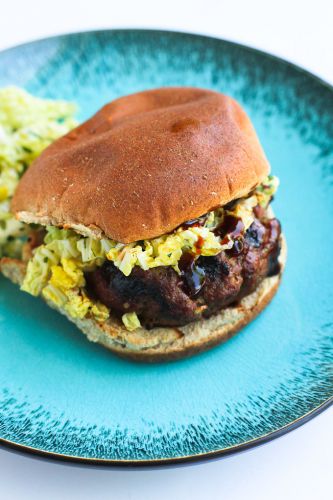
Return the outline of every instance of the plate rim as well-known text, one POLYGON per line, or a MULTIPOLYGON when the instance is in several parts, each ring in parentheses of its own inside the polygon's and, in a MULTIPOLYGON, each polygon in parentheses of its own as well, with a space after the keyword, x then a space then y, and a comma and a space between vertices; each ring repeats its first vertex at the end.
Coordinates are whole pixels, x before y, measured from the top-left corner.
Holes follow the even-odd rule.
POLYGON ((83 457, 72 455, 63 454, 17 443, 0 437, 0 445, 7 449, 12 449, 18 452, 35 456, 57 462, 70 463, 85 465, 95 465, 107 467, 109 466, 118 468, 143 467, 147 467, 154 468, 161 465, 168 466, 195 463, 206 462, 213 459, 221 458, 254 448, 267 443, 286 434, 303 425, 333 405, 333 396, 332 396, 316 407, 300 417, 280 428, 256 438, 244 442, 240 444, 208 452, 191 455, 153 459, 125 459, 121 460, 105 458, 83 457))
POLYGON ((46 41, 61 38, 72 36, 93 34, 131 32, 163 34, 169 34, 184 35, 195 38, 200 38, 215 41, 219 41, 229 45, 239 47, 269 58, 292 68, 302 73, 315 80, 319 83, 325 86, 328 90, 333 91, 333 83, 331 83, 324 78, 292 61, 288 59, 248 44, 217 36, 198 31, 177 30, 169 29, 144 27, 140 28, 134 27, 125 27, 109 28, 105 27, 98 29, 89 29, 73 31, 63 32, 56 34, 34 38, 11 46, 0 49, 0 55, 13 50, 46 41))
MULTIPOLYGON (((301 426, 328 408, 333 404, 333 393, 332 396, 313 409, 289 423, 273 431, 253 439, 229 447, 198 454, 154 459, 118 459, 83 457, 58 453, 22 444, 0 437, 0 446, 8 450, 12 450, 33 456, 59 462, 86 465, 95 465, 107 467, 145 467, 168 466, 201 462, 224 457, 259 446, 284 435, 301 426)), ((244 49, 288 66, 314 80, 325 87, 333 93, 333 85, 314 73, 282 57, 252 46, 231 40, 198 32, 167 29, 119 27, 72 31, 39 38, 17 44, 0 50, 1 55, 20 48, 46 41, 72 36, 131 32, 176 35, 185 35, 191 38, 200 38, 208 40, 217 41, 244 49)))

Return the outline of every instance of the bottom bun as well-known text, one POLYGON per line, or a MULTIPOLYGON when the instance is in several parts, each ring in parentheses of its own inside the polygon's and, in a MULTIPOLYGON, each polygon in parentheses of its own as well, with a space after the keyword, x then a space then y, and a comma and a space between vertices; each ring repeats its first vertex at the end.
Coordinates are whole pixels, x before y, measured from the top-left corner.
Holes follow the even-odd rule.
MULTIPOLYGON (((132 332, 127 331, 123 325, 116 319, 110 318, 104 323, 98 323, 95 319, 87 318, 80 319, 71 317, 63 310, 58 308, 51 302, 47 301, 48 305, 63 314, 81 330, 90 341, 99 343, 121 356, 143 362, 159 362, 179 359, 193 355, 211 348, 227 340, 256 317, 265 307, 269 303, 276 292, 280 282, 286 259, 286 242, 282 235, 281 240, 281 251, 279 259, 281 270, 280 274, 275 276, 264 279, 254 292, 242 299, 237 305, 223 309, 217 314, 209 318, 194 322, 182 327, 159 327, 148 330, 144 328, 140 328, 132 332)), ((15 283, 21 284, 25 274, 26 264, 19 260, 5 258, 1 259, 1 270, 5 276, 15 283)))

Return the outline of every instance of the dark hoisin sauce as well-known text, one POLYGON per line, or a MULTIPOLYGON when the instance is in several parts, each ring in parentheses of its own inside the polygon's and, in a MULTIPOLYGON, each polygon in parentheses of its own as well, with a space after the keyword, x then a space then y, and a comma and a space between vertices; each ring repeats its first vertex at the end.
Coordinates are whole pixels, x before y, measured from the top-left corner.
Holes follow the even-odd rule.
POLYGON ((191 219, 183 223, 178 227, 181 227, 185 229, 187 229, 191 227, 198 227, 203 226, 205 222, 205 218, 197 218, 195 219, 191 219))
POLYGON ((204 269, 199 266, 196 261, 196 255, 191 252, 187 252, 182 255, 179 261, 179 267, 183 281, 183 285, 186 292, 190 297, 195 297, 200 291, 204 285, 205 281, 205 273, 204 269))
POLYGON ((229 214, 224 217, 223 222, 213 231, 216 235, 221 237, 222 241, 222 244, 227 243, 228 239, 224 241, 227 235, 234 239, 240 236, 244 233, 245 228, 242 220, 238 217, 229 214))

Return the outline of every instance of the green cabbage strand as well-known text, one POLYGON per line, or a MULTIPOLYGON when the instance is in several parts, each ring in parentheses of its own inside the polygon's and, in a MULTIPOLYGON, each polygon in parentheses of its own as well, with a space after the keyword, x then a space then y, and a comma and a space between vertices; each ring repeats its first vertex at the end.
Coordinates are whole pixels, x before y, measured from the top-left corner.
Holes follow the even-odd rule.
POLYGON ((20 178, 35 158, 52 142, 77 125, 73 117, 76 110, 76 106, 68 102, 37 98, 22 89, 15 87, 7 87, 0 90, 0 256, 19 257, 21 252, 23 237, 28 231, 28 227, 16 221, 10 213, 10 202, 20 178))

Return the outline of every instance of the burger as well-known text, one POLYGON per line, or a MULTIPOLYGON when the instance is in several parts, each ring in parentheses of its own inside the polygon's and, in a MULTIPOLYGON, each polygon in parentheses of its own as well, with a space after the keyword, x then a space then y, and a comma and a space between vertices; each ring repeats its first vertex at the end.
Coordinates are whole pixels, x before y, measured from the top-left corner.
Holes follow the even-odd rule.
POLYGON ((41 297, 75 324, 91 341, 98 342, 120 355, 141 361, 163 361, 185 357, 219 344, 251 321, 269 302, 278 288, 285 261, 285 244, 279 221, 275 218, 270 205, 278 185, 278 179, 270 174, 269 165, 249 118, 236 100, 217 92, 196 88, 160 88, 119 98, 106 105, 91 118, 47 147, 24 174, 12 199, 11 209, 16 218, 29 226, 29 237, 24 246, 21 259, 2 258, 1 271, 26 292, 41 297))

